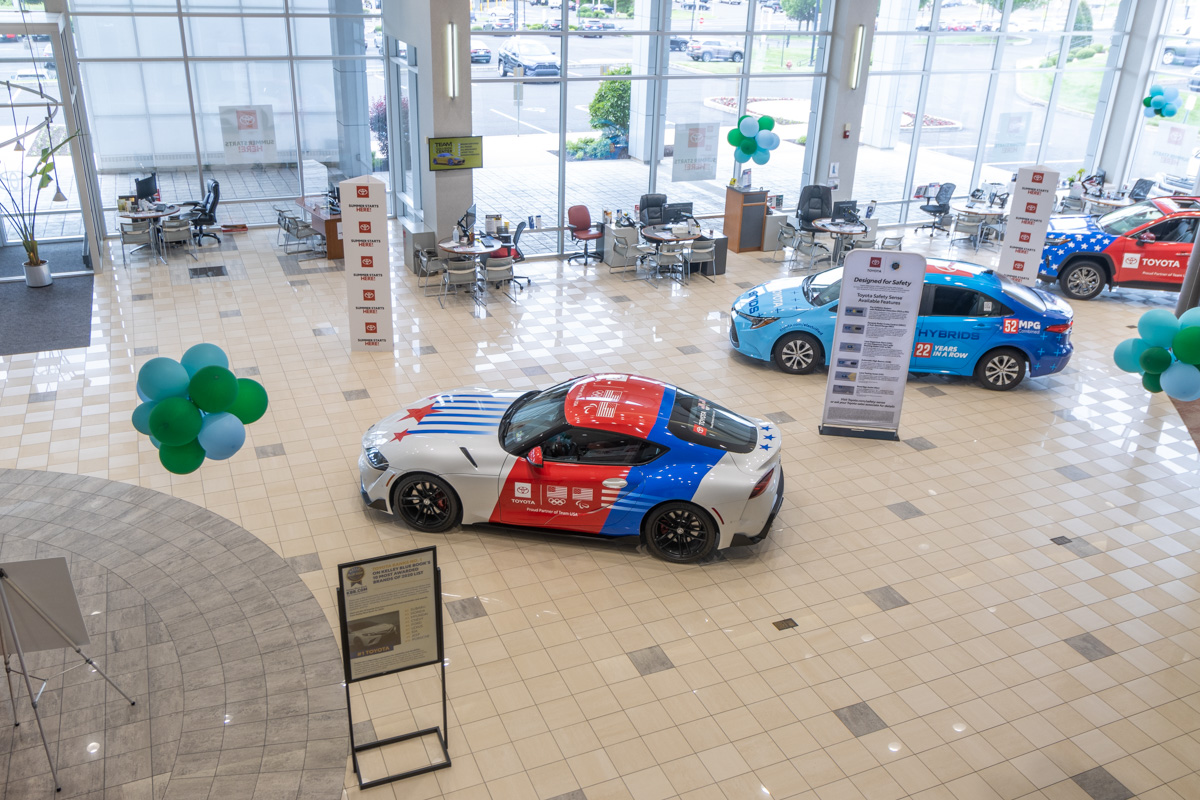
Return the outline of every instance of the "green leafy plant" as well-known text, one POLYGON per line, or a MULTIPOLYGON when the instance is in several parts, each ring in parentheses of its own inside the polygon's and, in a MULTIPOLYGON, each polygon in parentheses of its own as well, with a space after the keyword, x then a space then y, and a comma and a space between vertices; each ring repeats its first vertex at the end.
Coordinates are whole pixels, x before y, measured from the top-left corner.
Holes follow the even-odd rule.
POLYGON ((42 147, 37 161, 33 169, 27 176, 24 172, 26 150, 22 152, 22 172, 16 173, 0 174, 0 187, 7 199, 0 198, 0 213, 18 234, 32 267, 45 263, 39 258, 36 232, 38 208, 41 192, 54 182, 54 155, 78 134, 73 134, 53 147, 42 147))
MULTIPOLYGON (((631 85, 629 81, 620 80, 616 81, 602 81, 588 107, 591 127, 599 129, 612 127, 627 135, 629 127, 631 96, 631 85)), ((632 71, 629 64, 609 68, 605 75, 630 75, 632 71)))

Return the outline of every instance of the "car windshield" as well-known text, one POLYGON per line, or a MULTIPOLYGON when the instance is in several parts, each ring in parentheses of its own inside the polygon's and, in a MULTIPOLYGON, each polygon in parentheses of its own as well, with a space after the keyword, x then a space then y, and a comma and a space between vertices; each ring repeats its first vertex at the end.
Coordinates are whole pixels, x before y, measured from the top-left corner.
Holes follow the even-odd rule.
POLYGON ((502 445, 505 450, 511 453, 519 452, 523 445, 552 430, 566 425, 565 410, 565 399, 574 382, 573 380, 518 400, 514 405, 515 409, 505 425, 501 426, 502 445))
POLYGON ((688 442, 737 453, 748 453, 753 451, 757 441, 757 428, 753 423, 721 406, 684 390, 677 388, 675 400, 668 424, 668 430, 677 437, 688 442))
POLYGON ((1018 284, 1003 276, 999 276, 1002 290, 1005 296, 1018 302, 1035 311, 1045 311, 1047 307, 1043 300, 1034 289, 1018 284))
POLYGON ((519 50, 522 55, 531 56, 553 56, 553 53, 545 46, 540 43, 534 42, 522 42, 519 46, 519 50))
POLYGON ((1144 201, 1126 207, 1117 209, 1099 218, 1097 223, 1102 230, 1111 235, 1123 235, 1146 224, 1159 220, 1165 215, 1152 201, 1144 201))
POLYGON ((839 299, 842 274, 842 267, 837 267, 808 277, 801 286, 806 300, 815 307, 824 306, 839 299))

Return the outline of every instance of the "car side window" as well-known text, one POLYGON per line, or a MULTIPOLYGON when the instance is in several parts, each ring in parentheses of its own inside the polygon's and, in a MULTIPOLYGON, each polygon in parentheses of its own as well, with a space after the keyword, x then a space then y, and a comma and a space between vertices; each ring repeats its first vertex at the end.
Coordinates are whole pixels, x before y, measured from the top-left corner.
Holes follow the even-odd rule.
POLYGON ((1196 225, 1197 219, 1190 217, 1179 217, 1159 223, 1146 230, 1155 236, 1156 241, 1163 242, 1184 242, 1191 243, 1195 241, 1196 225))
POLYGON ((1012 309, 1003 303, 983 293, 975 292, 976 300, 974 305, 968 316, 975 317, 1001 317, 1013 314, 1012 309))
POLYGON ((660 454, 664 448, 634 437, 623 436, 612 432, 580 428, 571 428, 547 439, 542 445, 544 460, 555 462, 606 465, 633 465, 643 463, 660 454), (648 450, 647 446, 658 449, 648 450))
POLYGON ((927 313, 932 316, 946 316, 961 317, 974 316, 973 310, 976 306, 979 293, 969 289, 953 286, 939 286, 934 287, 932 302, 927 313))

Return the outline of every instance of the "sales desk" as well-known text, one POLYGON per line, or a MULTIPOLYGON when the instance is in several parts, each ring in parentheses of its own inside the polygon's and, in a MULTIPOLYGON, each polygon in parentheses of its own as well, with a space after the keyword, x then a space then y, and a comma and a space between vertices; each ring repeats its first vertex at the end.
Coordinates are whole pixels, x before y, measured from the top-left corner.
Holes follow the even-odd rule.
POLYGON ((344 259, 344 249, 341 234, 341 213, 332 213, 329 208, 324 196, 298 198, 296 202, 311 215, 311 227, 325 236, 327 259, 344 259))

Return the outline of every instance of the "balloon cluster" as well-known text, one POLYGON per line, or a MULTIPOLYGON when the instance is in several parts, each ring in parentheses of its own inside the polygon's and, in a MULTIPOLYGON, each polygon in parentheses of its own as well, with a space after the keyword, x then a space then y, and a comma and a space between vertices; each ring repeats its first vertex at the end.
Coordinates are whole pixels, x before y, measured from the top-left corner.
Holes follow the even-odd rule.
POLYGON ((1126 372, 1141 373, 1144 388, 1151 392, 1164 392, 1173 398, 1182 401, 1200 400, 1200 370, 1196 365, 1200 364, 1200 308, 1191 308, 1178 318, 1169 310, 1157 309, 1146 312, 1139 321, 1137 326, 1140 337, 1123 341, 1115 348, 1114 357, 1116 365, 1126 372))
POLYGON ((1174 117, 1178 110, 1179 90, 1175 88, 1165 89, 1158 85, 1152 85, 1148 96, 1142 100, 1143 113, 1146 118, 1152 118, 1156 116, 1167 117, 1174 117))
POLYGON ((752 159, 755 164, 762 165, 769 161, 771 152, 777 148, 781 141, 779 135, 774 132, 775 120, 769 116, 761 116, 756 119, 747 114, 738 119, 738 125, 728 133, 727 141, 735 147, 734 160, 739 163, 744 163, 752 159))
POLYGON ((188 474, 198 469, 207 457, 216 460, 229 459, 243 446, 246 437, 245 426, 261 418, 267 409, 268 399, 265 389, 256 381, 246 378, 237 378, 228 368, 228 356, 218 347, 211 344, 198 344, 188 349, 179 361, 164 357, 154 358, 144 364, 138 373, 137 393, 144 402, 134 410, 131 420, 135 429, 148 436, 159 452, 160 463, 172 474, 188 474))

